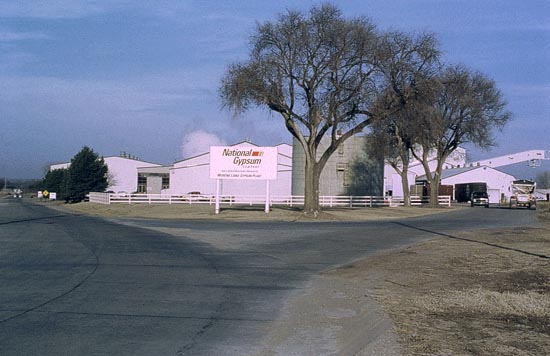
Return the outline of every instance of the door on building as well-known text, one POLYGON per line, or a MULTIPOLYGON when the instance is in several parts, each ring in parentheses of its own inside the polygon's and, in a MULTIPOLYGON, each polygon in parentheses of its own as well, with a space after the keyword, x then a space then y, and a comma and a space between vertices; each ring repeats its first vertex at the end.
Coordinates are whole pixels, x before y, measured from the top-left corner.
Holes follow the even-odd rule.
POLYGON ((488 189, 487 192, 489 196, 489 203, 492 204, 498 204, 500 201, 500 195, 501 197, 500 189, 488 189))

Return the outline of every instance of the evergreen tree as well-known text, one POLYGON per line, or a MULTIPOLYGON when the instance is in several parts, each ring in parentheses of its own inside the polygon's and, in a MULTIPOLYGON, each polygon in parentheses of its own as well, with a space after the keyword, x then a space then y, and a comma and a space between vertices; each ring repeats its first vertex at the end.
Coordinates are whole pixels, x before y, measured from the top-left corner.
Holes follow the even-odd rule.
POLYGON ((67 187, 68 173, 68 169, 56 169, 47 172, 42 182, 41 186, 41 190, 45 189, 51 192, 56 192, 58 199, 65 199, 67 196, 67 187))
POLYGON ((103 159, 96 154, 93 150, 86 146, 74 156, 69 167, 66 181, 67 185, 67 196, 64 198, 73 202, 81 202, 89 192, 102 192, 107 188, 108 184, 107 180, 108 174, 108 169, 103 159))

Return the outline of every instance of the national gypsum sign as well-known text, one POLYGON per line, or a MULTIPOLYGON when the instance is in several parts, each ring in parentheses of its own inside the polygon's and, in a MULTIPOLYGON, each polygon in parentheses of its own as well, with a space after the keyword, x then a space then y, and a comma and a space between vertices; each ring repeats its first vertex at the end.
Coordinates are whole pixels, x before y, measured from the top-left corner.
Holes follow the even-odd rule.
POLYGON ((277 147, 244 147, 212 146, 210 149, 210 178, 215 179, 232 179, 255 180, 275 180, 277 177, 277 147))

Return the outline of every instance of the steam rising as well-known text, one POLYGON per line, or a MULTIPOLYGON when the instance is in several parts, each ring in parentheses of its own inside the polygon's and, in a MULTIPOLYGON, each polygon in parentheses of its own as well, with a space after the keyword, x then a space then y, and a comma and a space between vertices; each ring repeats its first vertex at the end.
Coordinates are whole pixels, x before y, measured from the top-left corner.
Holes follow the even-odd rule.
POLYGON ((208 152, 209 152, 211 146, 223 146, 227 145, 225 141, 221 138, 215 134, 204 131, 199 129, 184 135, 181 147, 183 157, 187 158, 191 157, 208 152))

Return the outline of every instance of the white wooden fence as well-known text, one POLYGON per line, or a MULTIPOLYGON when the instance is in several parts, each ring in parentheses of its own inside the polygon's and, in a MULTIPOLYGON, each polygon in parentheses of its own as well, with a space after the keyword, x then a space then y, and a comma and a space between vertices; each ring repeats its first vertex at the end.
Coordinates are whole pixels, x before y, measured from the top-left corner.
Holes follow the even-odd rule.
MULTIPOLYGON (((126 194, 104 193, 93 192, 89 194, 89 201, 94 203, 105 204, 188 204, 207 204, 211 205, 215 204, 215 195, 189 194, 174 195, 164 194, 126 194)), ((403 197, 363 196, 320 196, 319 198, 321 207, 376 207, 387 206, 394 207, 403 205, 403 197)), ((265 195, 220 195, 220 203, 226 205, 261 205, 265 204, 265 195)), ((270 196, 270 206, 302 206, 304 203, 304 196, 270 196)), ((411 205, 418 206, 429 203, 429 197, 411 196, 411 205)), ((446 206, 451 206, 451 196, 439 196, 439 205, 446 206)))

